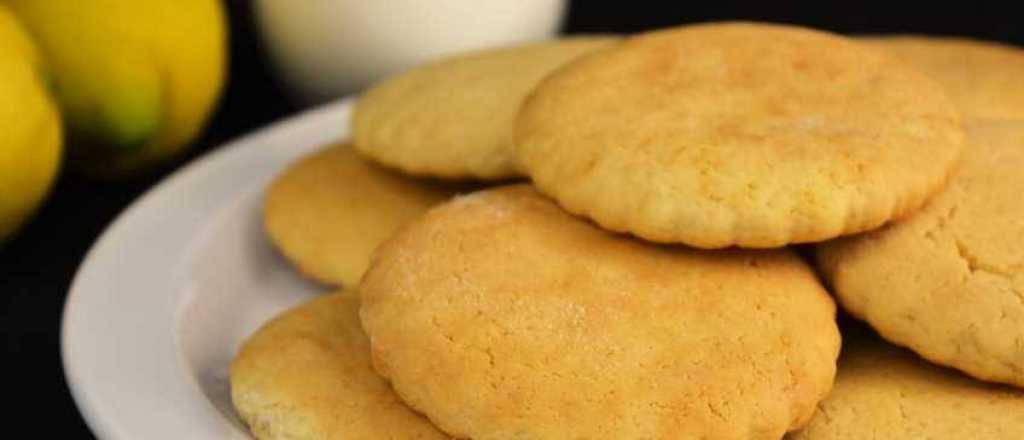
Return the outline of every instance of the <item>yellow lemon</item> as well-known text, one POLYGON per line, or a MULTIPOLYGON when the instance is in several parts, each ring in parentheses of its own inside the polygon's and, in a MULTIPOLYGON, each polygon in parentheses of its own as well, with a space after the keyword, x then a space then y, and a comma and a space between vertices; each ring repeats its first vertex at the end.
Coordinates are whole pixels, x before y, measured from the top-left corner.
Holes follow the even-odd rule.
POLYGON ((30 216, 48 192, 57 173, 61 157, 61 129, 59 116, 47 92, 38 70, 37 54, 27 34, 7 9, 0 5, 0 242, 8 237, 30 216))
POLYGON ((54 92, 63 112, 68 134, 68 146, 73 166, 100 175, 125 174, 165 160, 184 150, 202 130, 221 92, 226 68, 226 27, 223 7, 218 0, 0 0, 12 8, 36 39, 53 82, 54 92))

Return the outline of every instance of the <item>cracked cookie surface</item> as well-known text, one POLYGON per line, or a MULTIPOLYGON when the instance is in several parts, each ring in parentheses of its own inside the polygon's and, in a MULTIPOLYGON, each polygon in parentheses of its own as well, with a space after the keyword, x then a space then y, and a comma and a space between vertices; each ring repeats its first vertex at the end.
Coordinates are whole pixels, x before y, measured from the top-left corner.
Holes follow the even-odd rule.
POLYGON ((516 125, 516 152, 520 165, 540 191, 553 197, 568 211, 591 218, 606 229, 633 234, 650 241, 685 244, 703 248, 745 247, 762 248, 817 241, 872 229, 917 209, 944 185, 959 156, 964 138, 958 113, 937 83, 885 54, 838 35, 790 26, 744 23, 721 23, 686 26, 634 36, 615 46, 574 61, 547 77, 523 105, 516 125))
POLYGON ((931 200, 925 208, 908 218, 873 232, 818 245, 817 254, 819 265, 846 310, 869 323, 887 340, 908 347, 933 362, 957 368, 979 379, 1002 382, 1024 387, 1024 198, 1024 121, 970 121, 963 164, 945 191, 931 200))
POLYGON ((804 430, 787 436, 788 440, 932 439, 993 440, 1014 440, 1024 438, 1024 392, 1012 388, 976 381, 955 371, 931 365, 908 351, 885 343, 865 329, 853 330, 849 327, 843 329, 844 341, 834 388, 828 397, 820 404, 817 413, 804 430))
POLYGON ((424 212, 430 207, 451 197, 463 188, 428 180, 409 178, 365 161, 356 155, 348 145, 336 145, 302 158, 280 174, 265 192, 263 207, 264 227, 270 239, 284 255, 305 276, 326 284, 352 287, 357 283, 368 265, 372 251, 401 225, 424 212))
POLYGON ((338 292, 323 296, 284 312, 263 326, 246 341, 231 364, 230 377, 233 404, 256 438, 264 440, 424 439, 444 439, 449 438, 401 402, 385 381, 374 372, 371 364, 369 342, 360 327, 358 314, 359 300, 355 292, 338 292))
POLYGON ((965 117, 982 118, 1007 118, 1024 119, 1024 88, 1020 85, 1024 74, 1024 49, 999 43, 961 38, 902 35, 889 37, 863 37, 861 41, 871 46, 885 51, 912 65, 940 83, 965 117))
POLYGON ((659 246, 606 231, 565 212, 528 185, 515 185, 463 195, 435 208, 382 245, 361 284, 363 325, 372 341, 374 365, 409 405, 423 412, 439 427, 457 438, 489 439, 564 438, 667 439, 775 439, 805 423, 831 386, 840 339, 835 322, 835 306, 806 263, 789 250, 705 252, 679 246, 659 246))
POLYGON ((359 98, 354 111, 352 126, 357 151, 366 157, 409 174, 455 179, 500 180, 520 176, 515 164, 512 140, 514 119, 522 100, 544 76, 576 57, 605 47, 617 41, 617 36, 587 36, 561 39, 459 55, 421 66, 383 81, 369 90, 359 98))

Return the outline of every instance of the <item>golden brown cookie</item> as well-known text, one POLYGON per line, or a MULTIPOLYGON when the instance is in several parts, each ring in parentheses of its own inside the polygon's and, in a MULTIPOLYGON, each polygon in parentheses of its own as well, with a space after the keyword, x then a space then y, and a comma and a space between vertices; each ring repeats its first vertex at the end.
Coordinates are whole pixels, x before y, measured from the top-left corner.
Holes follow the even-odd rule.
POLYGON ((908 347, 931 361, 960 369, 978 378, 1024 386, 1024 203, 1024 121, 976 121, 968 124, 968 144, 963 165, 946 190, 919 212, 905 220, 867 234, 824 243, 817 250, 820 267, 847 311, 872 325, 887 340, 908 347))
POLYGON ((267 189, 264 198, 264 224, 269 237, 282 252, 303 274, 326 284, 355 286, 368 265, 371 252, 401 225, 455 194, 458 188, 440 183, 413 179, 399 175, 362 160, 346 145, 336 145, 313 154, 295 163, 282 173, 267 189))
POLYGON ((286 312, 266 324, 246 341, 231 365, 230 375, 232 399, 239 414, 259 440, 423 439, 442 439, 447 438, 426 420, 403 405, 385 381, 374 373, 369 354, 369 342, 359 326, 357 295, 346 291, 321 297, 286 312))
POLYGON ((519 175, 515 166, 512 139, 513 123, 521 101, 542 78, 571 59, 609 45, 618 38, 603 36, 569 38, 521 46, 483 51, 454 57, 423 66, 386 80, 365 93, 358 101, 352 123, 357 150, 366 157, 411 174, 461 179, 468 178, 487 180, 503 179, 519 175))
POLYGON ((720 23, 687 26, 639 35, 611 48, 579 59, 545 79, 524 103, 516 126, 517 159, 540 191, 556 198, 565 209, 592 219, 605 228, 660 242, 679 242, 700 248, 745 247, 763 248, 820 240, 871 229, 916 209, 943 186, 961 151, 963 134, 957 112, 938 84, 898 61, 844 37, 798 27, 748 23, 720 23))
POLYGON ((371 339, 374 365, 409 405, 427 415, 440 428, 457 438, 487 439, 775 439, 805 423, 831 386, 839 344, 834 304, 807 265, 788 250, 703 252, 683 247, 657 246, 603 230, 568 214, 525 184, 472 193, 440 205, 410 224, 380 248, 361 285, 363 325, 371 339))
POLYGON ((954 371, 937 367, 923 361, 909 352, 887 344, 864 331, 849 331, 843 328, 844 341, 835 385, 828 398, 819 405, 818 412, 805 429, 786 438, 792 440, 932 439, 985 440, 1015 440, 1024 438, 1024 395, 1020 390, 975 381, 954 371))
POLYGON ((990 118, 1011 118, 1024 119, 1024 49, 999 43, 961 38, 903 35, 887 37, 866 37, 861 40, 871 46, 888 52, 917 68, 940 83, 965 117, 990 118))

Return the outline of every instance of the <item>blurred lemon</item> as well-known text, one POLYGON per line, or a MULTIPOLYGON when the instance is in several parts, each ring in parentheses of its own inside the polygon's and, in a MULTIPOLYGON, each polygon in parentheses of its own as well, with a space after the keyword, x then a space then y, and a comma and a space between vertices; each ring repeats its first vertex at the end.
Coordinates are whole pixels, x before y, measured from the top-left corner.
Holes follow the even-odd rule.
POLYGON ((27 34, 7 9, 0 5, 0 242, 7 238, 30 216, 45 196, 51 186, 58 171, 61 155, 61 128, 58 114, 48 95, 44 84, 39 74, 37 54, 27 34))
POLYGON ((220 0, 0 0, 0 4, 8 4, 35 38, 41 51, 66 123, 71 165, 91 173, 110 176, 130 173, 169 158, 182 151, 201 131, 220 94, 226 70, 226 28, 224 12, 220 0))

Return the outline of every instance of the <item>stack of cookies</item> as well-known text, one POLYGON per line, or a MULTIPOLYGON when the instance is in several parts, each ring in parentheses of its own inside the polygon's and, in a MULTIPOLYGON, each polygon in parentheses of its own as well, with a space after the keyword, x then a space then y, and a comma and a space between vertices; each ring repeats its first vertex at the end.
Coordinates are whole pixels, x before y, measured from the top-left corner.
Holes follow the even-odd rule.
POLYGON ((852 39, 804 28, 754 23, 713 23, 672 28, 624 38, 592 35, 444 59, 389 79, 362 95, 354 112, 352 142, 329 147, 286 170, 265 193, 265 223, 269 237, 302 273, 341 290, 286 312, 268 323, 244 344, 231 366, 232 395, 239 414, 259 439, 434 438, 487 439, 781 439, 1024 438, 1024 289, 1024 108, 1024 51, 986 43, 913 37, 852 39), (835 300, 856 320, 839 319, 835 300))

